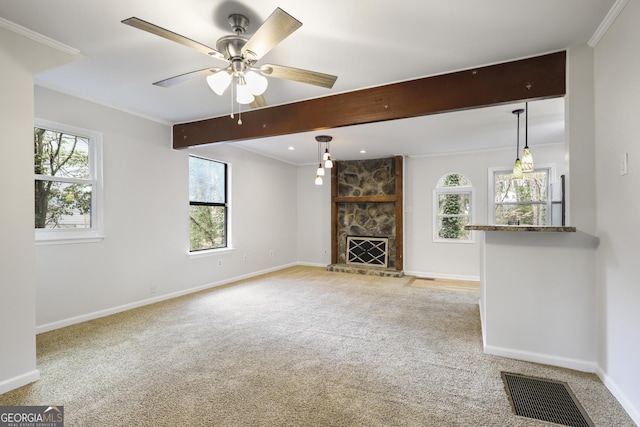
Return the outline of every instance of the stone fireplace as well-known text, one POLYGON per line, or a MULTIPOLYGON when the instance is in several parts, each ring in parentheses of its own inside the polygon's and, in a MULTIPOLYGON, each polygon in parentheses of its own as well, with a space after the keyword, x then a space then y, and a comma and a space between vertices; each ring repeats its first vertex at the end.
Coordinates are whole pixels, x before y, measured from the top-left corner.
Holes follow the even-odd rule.
POLYGON ((403 157, 398 156, 389 158, 353 161, 339 161, 335 163, 332 174, 332 264, 329 269, 335 271, 350 271, 350 267, 356 267, 359 273, 374 274, 388 273, 382 275, 396 275, 389 272, 401 273, 403 268, 402 255, 402 175, 403 157), (355 255, 350 248, 350 244, 355 250, 355 255))

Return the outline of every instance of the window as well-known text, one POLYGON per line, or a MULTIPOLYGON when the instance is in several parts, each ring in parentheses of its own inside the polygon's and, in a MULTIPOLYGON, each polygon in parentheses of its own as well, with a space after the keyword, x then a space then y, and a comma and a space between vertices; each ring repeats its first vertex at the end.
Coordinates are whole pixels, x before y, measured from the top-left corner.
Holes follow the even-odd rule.
POLYGON ((457 173, 452 173, 441 177, 434 192, 434 207, 436 211, 434 214, 434 225, 433 240, 443 242, 472 242, 472 232, 464 229, 464 226, 470 224, 472 213, 472 189, 470 181, 462 175, 457 173))
POLYGON ((190 215, 190 252, 214 249, 226 248, 228 243, 227 221, 228 215, 228 190, 227 186, 228 176, 228 168, 227 164, 195 156, 189 156, 189 193, 190 215))
POLYGON ((540 167, 531 172, 524 172, 522 179, 514 179, 511 170, 490 170, 490 179, 493 183, 492 187, 493 191, 492 199, 489 205, 493 210, 489 215, 495 225, 523 225, 544 226, 550 224, 551 211, 550 188, 550 177, 552 173, 552 167, 540 167))
POLYGON ((41 120, 37 120, 34 129, 34 164, 35 182, 34 189, 36 242, 41 243, 66 243, 102 239, 101 144, 101 135, 97 133, 41 120))

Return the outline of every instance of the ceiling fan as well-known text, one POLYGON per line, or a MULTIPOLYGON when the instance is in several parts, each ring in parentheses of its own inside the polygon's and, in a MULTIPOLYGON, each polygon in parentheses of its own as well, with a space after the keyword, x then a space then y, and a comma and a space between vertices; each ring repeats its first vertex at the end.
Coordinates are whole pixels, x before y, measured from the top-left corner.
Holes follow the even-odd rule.
POLYGON ((277 7, 274 11, 249 39, 243 36, 249 24, 249 18, 240 14, 230 14, 228 21, 234 34, 221 37, 217 41, 215 49, 168 30, 135 17, 124 19, 122 23, 148 32, 189 47, 214 58, 226 61, 229 65, 224 68, 207 68, 190 72, 152 83, 162 87, 168 87, 194 78, 205 77, 212 90, 219 95, 223 94, 230 85, 236 92, 236 101, 240 104, 248 104, 252 107, 260 107, 266 105, 263 94, 268 84, 266 77, 270 77, 295 81, 327 88, 332 88, 338 76, 273 64, 255 65, 258 61, 272 49, 300 27, 303 24, 281 9, 277 7))

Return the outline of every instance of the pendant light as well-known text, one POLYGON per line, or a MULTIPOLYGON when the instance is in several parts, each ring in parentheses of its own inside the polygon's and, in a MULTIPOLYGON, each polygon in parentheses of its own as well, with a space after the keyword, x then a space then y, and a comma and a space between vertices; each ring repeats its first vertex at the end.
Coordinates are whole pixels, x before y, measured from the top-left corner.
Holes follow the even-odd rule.
POLYGON ((324 168, 329 169, 333 168, 333 163, 329 149, 330 149, 329 143, 332 141, 332 137, 327 135, 319 135, 315 138, 318 143, 321 151, 324 143, 324 152, 322 158, 323 163, 324 161, 324 168))
MULTIPOLYGON (((317 155, 319 165, 316 174, 315 185, 321 185, 323 184, 323 180, 322 176, 324 176, 325 175, 321 160, 322 159, 321 150, 321 144, 322 143, 318 142, 317 155)), ((317 136, 316 139, 318 138, 317 136)))
POLYGON ((522 172, 529 172, 534 171, 534 167, 533 160, 530 150, 528 146, 528 101, 525 105, 525 146, 523 151, 522 162, 521 161, 522 167, 522 172))
POLYGON ((513 169, 513 178, 518 179, 523 179, 523 173, 521 161, 519 157, 519 143, 520 129, 519 131, 520 115, 526 110, 522 109, 517 109, 512 111, 513 114, 517 115, 517 143, 516 158, 513 169))
POLYGON ((322 178, 325 174, 325 169, 331 169, 333 166, 333 162, 329 150, 329 144, 333 137, 326 135, 319 135, 315 137, 315 138, 318 143, 318 168, 316 172, 316 176, 315 185, 322 185, 322 178))

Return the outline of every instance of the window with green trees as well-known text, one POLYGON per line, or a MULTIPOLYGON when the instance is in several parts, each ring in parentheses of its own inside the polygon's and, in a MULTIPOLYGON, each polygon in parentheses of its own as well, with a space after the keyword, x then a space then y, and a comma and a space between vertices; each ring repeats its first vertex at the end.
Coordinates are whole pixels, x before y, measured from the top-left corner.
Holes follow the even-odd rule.
POLYGON ((190 244, 190 252, 212 249, 218 249, 227 247, 227 221, 228 211, 227 164, 195 156, 189 156, 189 163, 190 244))
POLYGON ((34 186, 36 239, 40 241, 96 237, 101 233, 101 221, 99 210, 101 198, 100 183, 100 135, 92 132, 50 122, 38 121, 34 129, 34 169, 35 179, 34 186))
POLYGON ((544 226, 549 224, 550 218, 549 177, 551 168, 538 168, 531 172, 523 172, 523 179, 514 179, 511 171, 493 171, 493 219, 495 225, 521 225, 544 226))
POLYGON ((434 241, 449 241, 468 242, 472 241, 472 235, 470 231, 464 229, 464 226, 470 224, 472 213, 472 187, 470 181, 460 173, 452 173, 441 177, 434 192, 434 205, 435 209, 434 220, 434 241))

